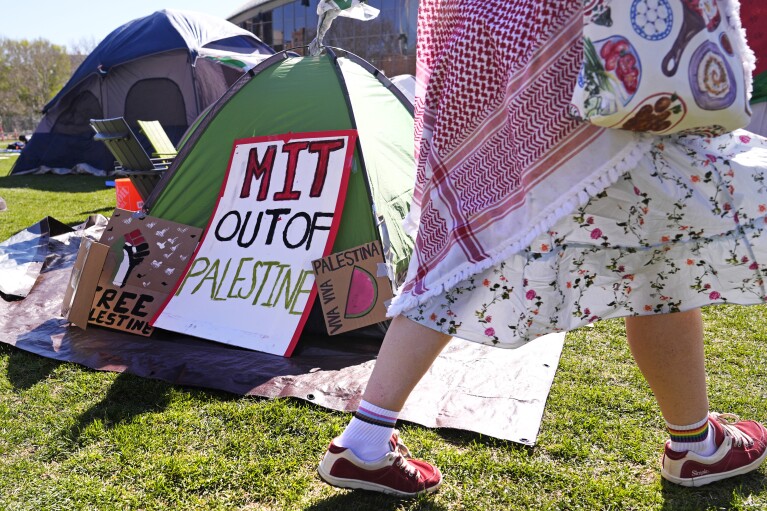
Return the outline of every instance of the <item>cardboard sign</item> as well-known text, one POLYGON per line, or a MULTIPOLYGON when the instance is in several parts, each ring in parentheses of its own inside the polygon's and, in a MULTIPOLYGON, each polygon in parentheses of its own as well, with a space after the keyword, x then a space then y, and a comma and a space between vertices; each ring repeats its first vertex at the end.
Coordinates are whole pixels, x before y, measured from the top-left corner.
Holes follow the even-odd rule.
POLYGON ((89 238, 83 238, 81 242, 65 293, 62 305, 62 316, 75 325, 86 330, 90 311, 90 307, 97 288, 104 262, 109 251, 109 247, 94 241, 89 238))
POLYGON ((86 241, 81 245, 65 297, 63 311, 66 318, 84 329, 86 324, 93 324, 145 336, 151 335, 153 328, 150 321, 175 285, 188 264, 201 236, 201 229, 149 216, 142 216, 126 210, 116 209, 109 221, 99 242, 86 241))
POLYGON ((192 263, 172 295, 152 322, 153 326, 269 353, 290 356, 308 316, 316 291, 310 262, 327 254, 331 249, 340 220, 356 143, 356 130, 292 134, 236 140, 218 202, 192 263))
POLYGON ((391 283, 385 270, 382 247, 380 241, 375 241, 313 261, 313 268, 328 335, 334 335, 387 320, 385 303, 393 297, 391 283))

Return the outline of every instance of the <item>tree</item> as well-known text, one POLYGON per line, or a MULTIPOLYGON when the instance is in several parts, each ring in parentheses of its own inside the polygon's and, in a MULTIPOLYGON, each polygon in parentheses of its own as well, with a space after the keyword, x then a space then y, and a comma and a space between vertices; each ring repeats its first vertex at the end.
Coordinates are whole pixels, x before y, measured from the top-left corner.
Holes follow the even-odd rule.
POLYGON ((97 40, 92 36, 80 38, 78 41, 72 42, 68 45, 70 61, 72 72, 74 72, 87 57, 97 46, 97 40))
POLYGON ((43 39, 30 40, 20 40, 0 39, 0 122, 6 130, 32 130, 39 120, 43 107, 63 86, 69 78, 71 73, 70 59, 64 47, 55 45, 43 39))

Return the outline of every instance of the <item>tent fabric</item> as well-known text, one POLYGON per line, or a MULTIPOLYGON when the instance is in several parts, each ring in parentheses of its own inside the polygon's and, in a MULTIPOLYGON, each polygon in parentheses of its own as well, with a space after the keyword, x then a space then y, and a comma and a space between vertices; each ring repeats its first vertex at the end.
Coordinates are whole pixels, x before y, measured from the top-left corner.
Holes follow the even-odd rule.
POLYGON ((231 44, 226 46, 228 51, 245 54, 254 53, 254 49, 261 53, 273 53, 270 47, 261 41, 253 34, 221 18, 197 12, 167 9, 163 9, 144 17, 133 20, 119 27, 105 37, 78 68, 69 81, 53 99, 43 108, 45 113, 65 95, 87 77, 94 75, 107 75, 113 68, 144 56, 157 54, 175 50, 184 50, 192 59, 202 52, 206 46, 221 40, 229 39, 231 44))
MULTIPOLYGON (((68 82, 44 108, 44 115, 35 132, 14 166, 12 173, 29 172, 41 167, 68 168, 84 163, 100 169, 111 170, 115 161, 103 144, 92 140, 93 132, 89 125, 89 119, 124 117, 134 129, 138 120, 158 120, 176 144, 202 111, 218 99, 243 73, 274 52, 270 47, 248 32, 222 19, 189 11, 179 11, 166 9, 132 21, 118 28, 106 37, 78 68, 68 82)), ((148 141, 142 140, 148 150, 148 141)))
POLYGON ((383 220, 382 227, 386 229, 384 234, 391 258, 397 262, 395 271, 404 273, 406 269, 405 263, 412 253, 412 240, 400 227, 409 210, 414 180, 414 168, 411 164, 413 142, 412 131, 405 131, 397 126, 406 126, 409 130, 412 122, 412 112, 404 108, 394 108, 396 99, 392 91, 386 88, 366 69, 352 61, 340 60, 339 65, 343 77, 347 85, 348 95, 360 137, 361 151, 365 155, 366 169, 374 204, 377 205, 376 215, 383 220))
MULTIPOLYGON (((95 327, 84 330, 67 323, 60 313, 63 297, 82 237, 98 239, 106 224, 106 218, 96 216, 88 223, 49 238, 49 255, 30 294, 22 300, 9 301, 0 297, 0 342, 54 360, 77 363, 92 369, 132 374, 180 385, 221 390, 235 394, 271 398, 297 398, 327 409, 350 412, 357 408, 380 345, 379 340, 359 335, 358 331, 332 337, 313 335, 303 335, 294 354, 289 358, 246 350, 167 331, 157 331, 149 338, 95 327)), ((532 446, 536 441, 546 401, 558 364, 565 334, 555 334, 537 340, 518 350, 501 350, 454 338, 412 394, 400 416, 404 420, 428 427, 460 429, 532 446)), ((0 282, 6 276, 0 269, 0 282)), ((13 351, 8 364, 14 364, 13 351)))
POLYGON ((392 77, 391 80, 396 86, 402 90, 409 99, 413 102, 415 101, 415 77, 412 75, 403 74, 392 77))
POLYGON ((412 249, 412 240, 400 228, 408 211, 414 180, 412 141, 413 126, 412 105, 399 90, 362 59, 349 55, 340 58, 330 54, 317 57, 293 57, 282 51, 262 63, 249 74, 244 76, 203 116, 144 206, 152 216, 202 228, 206 226, 217 200, 228 164, 234 140, 248 137, 274 135, 292 132, 313 132, 354 128, 358 130, 359 143, 351 173, 340 226, 333 248, 335 252, 377 239, 383 240, 392 277, 405 272, 412 249))

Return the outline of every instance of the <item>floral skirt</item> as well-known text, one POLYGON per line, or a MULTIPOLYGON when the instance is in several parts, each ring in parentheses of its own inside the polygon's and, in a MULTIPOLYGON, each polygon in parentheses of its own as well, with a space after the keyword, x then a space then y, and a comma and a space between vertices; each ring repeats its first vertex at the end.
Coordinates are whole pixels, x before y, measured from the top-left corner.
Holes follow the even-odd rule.
POLYGON ((767 139, 742 130, 715 138, 676 136, 658 138, 651 151, 630 171, 574 212, 558 221, 548 232, 538 236, 526 249, 403 314, 425 326, 471 341, 503 347, 517 347, 541 335, 575 329, 600 319, 683 311, 717 303, 758 304, 767 301, 764 278, 767 263, 767 139))

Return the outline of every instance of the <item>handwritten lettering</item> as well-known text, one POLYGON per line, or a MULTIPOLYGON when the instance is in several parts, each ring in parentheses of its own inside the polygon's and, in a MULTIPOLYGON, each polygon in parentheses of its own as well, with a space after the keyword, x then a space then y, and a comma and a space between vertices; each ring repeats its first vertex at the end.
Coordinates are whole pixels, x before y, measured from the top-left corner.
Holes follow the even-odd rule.
POLYGON ((153 329, 149 323, 148 312, 145 306, 156 299, 152 295, 136 293, 113 288, 105 288, 97 285, 95 304, 89 313, 89 323, 91 323, 146 335, 150 335, 153 329))
POLYGON ((265 154, 263 159, 259 161, 257 147, 252 148, 249 152, 247 165, 242 188, 240 194, 240 198, 248 198, 251 193, 251 187, 253 180, 262 179, 257 197, 258 202, 267 199, 268 190, 275 158, 276 150, 276 145, 269 145, 266 149, 265 154))
POLYGON ((341 315, 337 307, 333 307, 331 310, 327 311, 326 316, 326 324, 328 328, 329 332, 328 333, 332 335, 341 328, 343 327, 343 323, 341 319, 341 315))
POLYGON ((329 231, 334 213, 316 212, 311 215, 304 212, 293 213, 288 207, 278 209, 269 209, 257 213, 250 211, 245 212, 234 210, 223 215, 214 228, 214 235, 218 241, 228 242, 237 237, 237 245, 243 248, 248 248, 261 237, 263 245, 269 246, 274 243, 276 233, 284 246, 290 249, 297 249, 302 247, 309 251, 316 231, 329 231), (262 232, 262 220, 265 214, 271 218, 263 223, 268 225, 268 229, 264 226, 266 233, 262 232))
POLYGON ((150 302, 154 301, 154 296, 146 294, 138 294, 111 288, 106 289, 101 286, 97 286, 96 293, 103 292, 98 299, 95 307, 104 309, 108 311, 113 310, 118 313, 123 314, 129 314, 135 316, 144 317, 148 315, 145 309, 145 305, 150 302))
POLYGON ((334 291, 333 284, 330 280, 327 280, 318 285, 320 293, 320 297, 324 306, 336 299, 334 291))
POLYGON ((320 274, 335 271, 348 266, 352 266, 372 257, 380 255, 379 243, 373 242, 352 249, 337 253, 325 258, 316 260, 312 262, 313 268, 315 273, 320 274))
POLYGON ((195 260, 174 295, 179 296, 185 293, 189 295, 204 293, 213 301, 242 300, 249 300, 253 306, 273 308, 280 307, 292 314, 301 315, 303 303, 299 298, 303 295, 307 295, 311 292, 313 281, 312 271, 304 270, 298 271, 287 264, 283 264, 278 261, 261 261, 248 257, 238 259, 212 260, 203 257, 195 260))
MULTIPOLYGON (((345 148, 345 139, 339 139, 314 141, 298 141, 285 143, 282 147, 282 152, 288 155, 284 170, 284 179, 282 190, 274 193, 273 200, 278 201, 292 201, 299 200, 301 196, 301 191, 295 189, 295 183, 301 157, 303 153, 314 154, 317 159, 309 195, 315 197, 321 197, 327 174, 329 161, 331 153, 345 148)), ((259 158, 258 147, 251 148, 249 153, 239 197, 243 199, 251 197, 252 182, 260 180, 259 190, 256 196, 256 201, 263 201, 267 199, 275 165, 277 146, 273 144, 266 147, 263 157, 259 158)))

